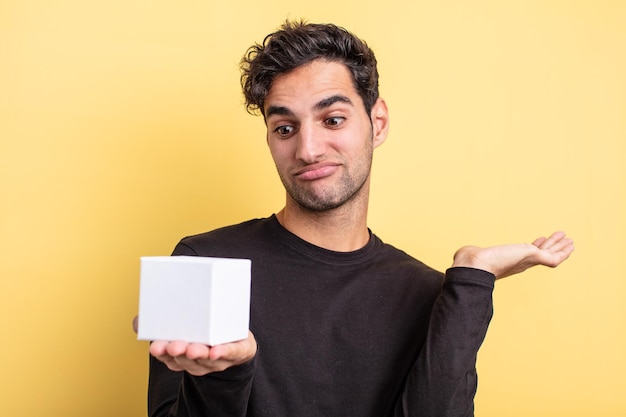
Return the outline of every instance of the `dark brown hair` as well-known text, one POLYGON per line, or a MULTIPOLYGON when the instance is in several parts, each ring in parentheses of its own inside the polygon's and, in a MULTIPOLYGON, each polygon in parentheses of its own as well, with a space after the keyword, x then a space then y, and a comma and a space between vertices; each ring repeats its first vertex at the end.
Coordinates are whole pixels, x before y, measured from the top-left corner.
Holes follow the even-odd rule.
POLYGON ((259 112, 264 115, 264 102, 272 83, 276 76, 287 73, 301 66, 318 59, 344 63, 351 73, 355 88, 363 101, 368 115, 379 96, 377 62, 373 52, 366 43, 349 32, 345 29, 332 24, 310 24, 303 21, 286 21, 279 30, 265 37, 263 43, 251 46, 240 62, 241 82, 248 112, 253 113, 259 112))

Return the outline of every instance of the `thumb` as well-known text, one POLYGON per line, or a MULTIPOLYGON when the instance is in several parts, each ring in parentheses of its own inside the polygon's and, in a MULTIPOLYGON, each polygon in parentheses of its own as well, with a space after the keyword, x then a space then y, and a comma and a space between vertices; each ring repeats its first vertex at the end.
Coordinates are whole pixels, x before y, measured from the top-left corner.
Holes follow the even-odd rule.
POLYGON ((137 333, 138 331, 138 316, 135 316, 132 321, 132 327, 134 332, 137 333))

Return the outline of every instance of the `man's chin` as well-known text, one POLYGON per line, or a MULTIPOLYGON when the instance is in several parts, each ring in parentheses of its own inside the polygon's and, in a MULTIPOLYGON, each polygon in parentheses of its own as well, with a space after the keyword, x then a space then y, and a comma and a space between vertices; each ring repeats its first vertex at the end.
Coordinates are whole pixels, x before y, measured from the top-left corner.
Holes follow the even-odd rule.
POLYGON ((340 207, 343 205, 343 202, 317 201, 306 200, 302 201, 296 200, 296 202, 301 209, 312 212, 321 213, 331 211, 340 207))

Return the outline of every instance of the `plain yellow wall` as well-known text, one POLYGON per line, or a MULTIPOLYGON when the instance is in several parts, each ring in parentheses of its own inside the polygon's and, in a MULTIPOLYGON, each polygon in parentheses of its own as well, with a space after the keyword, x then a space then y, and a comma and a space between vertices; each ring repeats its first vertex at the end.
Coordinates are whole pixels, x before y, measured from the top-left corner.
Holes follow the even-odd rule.
POLYGON ((577 241, 574 256, 558 270, 537 269, 496 284, 495 317, 480 355, 476 416, 626 416, 626 283, 623 264, 626 232, 626 5, 620 1, 317 1, 297 7, 293 1, 52 1, 3 0, 0 10, 0 414, 8 416, 144 416, 147 375, 147 343, 136 341, 129 322, 137 311, 139 256, 168 254, 180 237, 277 211, 283 204, 283 193, 265 146, 263 120, 247 115, 241 103, 237 63, 248 46, 276 28, 287 17, 339 23, 365 38, 378 54, 382 89, 392 115, 391 135, 375 156, 370 227, 380 236, 440 270, 449 266, 453 252, 463 244, 487 245, 528 240, 564 228, 577 241))

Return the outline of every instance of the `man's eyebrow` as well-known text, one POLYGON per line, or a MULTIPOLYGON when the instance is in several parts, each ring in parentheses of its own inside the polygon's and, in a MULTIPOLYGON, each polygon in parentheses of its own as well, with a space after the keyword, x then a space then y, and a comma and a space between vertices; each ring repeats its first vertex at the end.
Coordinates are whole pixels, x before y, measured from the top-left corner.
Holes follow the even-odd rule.
MULTIPOLYGON (((314 105, 314 110, 321 110, 329 107, 333 105, 334 103, 341 102, 353 105, 352 101, 348 97, 341 95, 334 95, 323 99, 314 105)), ((265 117, 268 118, 273 115, 293 116, 294 115, 293 111, 286 107, 282 106, 269 106, 265 113, 265 117)))
POLYGON ((321 110, 329 107, 333 105, 334 103, 339 102, 347 103, 348 104, 353 105, 352 101, 347 97, 342 95, 334 95, 332 96, 324 99, 318 102, 314 107, 315 110, 321 110))
POLYGON ((267 118, 273 115, 280 115, 291 116, 294 114, 291 110, 286 107, 282 106, 269 106, 266 111, 265 117, 267 118))

